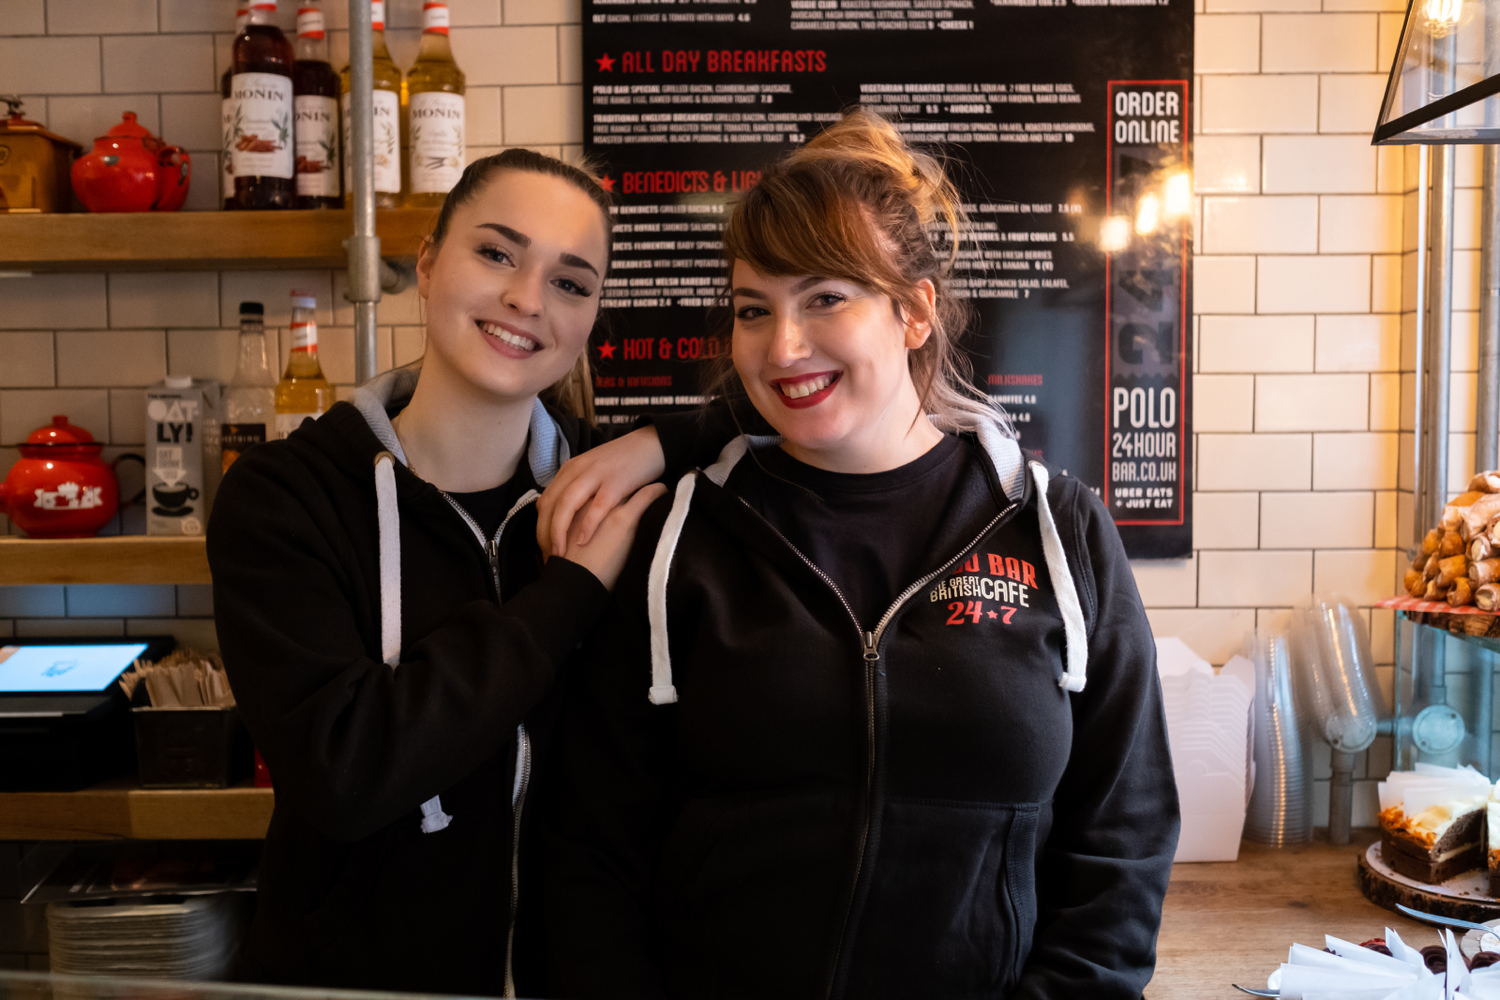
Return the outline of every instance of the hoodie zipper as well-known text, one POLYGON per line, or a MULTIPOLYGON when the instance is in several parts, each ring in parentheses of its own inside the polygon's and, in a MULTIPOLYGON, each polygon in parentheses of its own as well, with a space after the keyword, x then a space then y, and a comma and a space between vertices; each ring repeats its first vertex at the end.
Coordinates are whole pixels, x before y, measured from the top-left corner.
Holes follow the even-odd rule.
MULTIPOLYGON (((523 722, 517 726, 517 778, 513 801, 513 834, 511 868, 512 885, 504 975, 504 997, 514 999, 513 960, 514 933, 519 901, 519 847, 522 811, 529 787, 532 765, 530 737, 523 722)), ((508 512, 492 538, 486 542, 482 529, 468 512, 445 491, 438 490, 470 527, 483 549, 490 567, 497 604, 503 600, 499 572, 499 543, 507 526, 517 513, 537 500, 540 495, 535 489, 526 492, 508 512)))
POLYGON ((872 821, 872 803, 876 745, 875 670, 881 658, 880 645, 886 629, 900 609, 911 597, 958 563, 968 551, 976 546, 1018 507, 1014 502, 1001 510, 974 538, 943 565, 914 582, 901 592, 877 623, 873 631, 866 632, 848 601, 828 574, 816 565, 779 530, 742 498, 738 498, 747 508, 764 522, 800 560, 824 582, 844 607, 854 625, 859 638, 866 672, 867 762, 865 777, 865 809, 853 875, 846 901, 839 942, 829 974, 825 997, 832 1000, 842 958, 846 935, 863 869, 872 821))

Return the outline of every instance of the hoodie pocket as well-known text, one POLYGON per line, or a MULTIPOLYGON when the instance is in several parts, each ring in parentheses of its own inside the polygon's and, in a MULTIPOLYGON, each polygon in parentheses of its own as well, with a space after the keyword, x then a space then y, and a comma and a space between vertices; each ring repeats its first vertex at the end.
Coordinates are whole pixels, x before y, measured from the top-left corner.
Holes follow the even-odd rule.
POLYGON ((1029 954, 1036 915, 1034 867, 1037 807, 893 798, 886 805, 866 903, 858 919, 846 995, 859 998, 930 996, 950 998, 999 998, 1012 991, 1029 954))

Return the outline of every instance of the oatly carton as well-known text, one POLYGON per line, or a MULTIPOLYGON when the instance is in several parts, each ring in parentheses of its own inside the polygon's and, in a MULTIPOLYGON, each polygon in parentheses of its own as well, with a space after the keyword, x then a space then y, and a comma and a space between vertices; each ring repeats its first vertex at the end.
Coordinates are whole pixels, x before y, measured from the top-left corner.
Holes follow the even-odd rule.
POLYGON ((220 452, 221 388, 217 380, 196 380, 189 377, 169 377, 163 383, 146 389, 146 477, 147 535, 203 535, 208 513, 222 473, 220 452))

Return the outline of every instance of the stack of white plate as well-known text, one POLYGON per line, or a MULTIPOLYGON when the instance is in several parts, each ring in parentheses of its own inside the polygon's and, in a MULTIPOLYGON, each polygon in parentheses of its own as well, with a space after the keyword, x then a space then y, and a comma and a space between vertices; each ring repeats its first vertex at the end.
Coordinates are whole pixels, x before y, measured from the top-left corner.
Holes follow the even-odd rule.
POLYGON ((201 981, 226 979, 237 943, 239 911, 233 893, 202 896, 114 900, 84 903, 52 903, 47 906, 51 967, 55 973, 143 977, 201 981))

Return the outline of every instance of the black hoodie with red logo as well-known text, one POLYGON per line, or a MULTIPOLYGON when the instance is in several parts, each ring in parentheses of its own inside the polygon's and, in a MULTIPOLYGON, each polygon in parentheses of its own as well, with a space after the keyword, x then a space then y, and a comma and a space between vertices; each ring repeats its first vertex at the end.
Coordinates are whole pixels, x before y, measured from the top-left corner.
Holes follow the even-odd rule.
POLYGON ((1122 545, 1104 506, 1084 484, 1023 455, 997 427, 967 437, 983 466, 934 517, 977 528, 941 553, 876 622, 859 622, 833 582, 735 492, 751 464, 735 469, 752 442, 739 438, 710 469, 686 478, 646 516, 607 623, 595 634, 564 726, 564 780, 549 810, 547 913, 552 987, 567 997, 1138 997, 1153 973, 1157 929, 1180 822, 1151 633, 1122 545))

